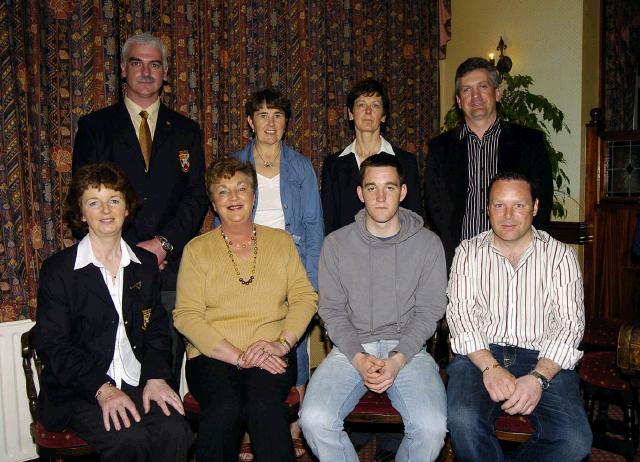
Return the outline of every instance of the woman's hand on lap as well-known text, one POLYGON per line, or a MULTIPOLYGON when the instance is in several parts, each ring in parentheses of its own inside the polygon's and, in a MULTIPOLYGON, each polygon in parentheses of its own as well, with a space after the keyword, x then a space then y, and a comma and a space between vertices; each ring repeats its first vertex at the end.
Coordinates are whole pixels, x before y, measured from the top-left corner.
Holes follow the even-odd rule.
POLYGON ((135 405, 128 395, 116 387, 106 384, 100 388, 100 392, 96 398, 101 408, 102 412, 104 427, 106 431, 110 431, 112 422, 116 432, 122 429, 120 418, 126 428, 130 428, 131 424, 127 411, 131 415, 136 422, 140 422, 141 418, 139 413, 135 405))
POLYGON ((253 367, 259 367, 273 374, 284 372, 287 366, 287 362, 280 357, 285 355, 284 350, 279 342, 269 342, 265 340, 258 340, 248 347, 244 355, 244 360, 242 366, 246 368, 253 367))

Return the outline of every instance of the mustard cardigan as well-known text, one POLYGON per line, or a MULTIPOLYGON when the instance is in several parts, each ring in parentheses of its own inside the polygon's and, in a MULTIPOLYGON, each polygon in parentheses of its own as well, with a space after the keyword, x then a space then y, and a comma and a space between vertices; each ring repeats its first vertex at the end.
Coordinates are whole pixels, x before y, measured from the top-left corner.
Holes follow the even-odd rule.
MULTIPOLYGON (((300 339, 317 307, 318 297, 309 280, 294 243, 289 234, 282 230, 256 225, 256 240, 258 249, 254 281, 246 286, 239 282, 219 228, 194 238, 185 246, 178 274, 176 304, 173 314, 175 327, 188 339, 186 356, 190 359, 201 354, 211 356, 215 345, 225 339, 238 348, 244 350, 257 340, 275 341, 283 330, 293 331, 300 339)), ((253 257, 251 254, 246 263, 234 256, 241 276, 246 280, 250 277, 253 257)))

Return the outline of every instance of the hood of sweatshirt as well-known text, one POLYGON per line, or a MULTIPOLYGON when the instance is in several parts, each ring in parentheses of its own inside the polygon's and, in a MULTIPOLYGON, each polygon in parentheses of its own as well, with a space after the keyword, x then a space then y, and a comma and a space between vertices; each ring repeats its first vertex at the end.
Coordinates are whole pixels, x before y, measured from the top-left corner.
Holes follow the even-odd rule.
POLYGON ((366 227, 366 209, 362 209, 356 214, 355 219, 359 235, 367 244, 375 247, 396 245, 407 240, 423 229, 424 223, 423 219, 417 214, 412 211, 399 207, 400 230, 397 234, 389 238, 380 238, 372 235, 366 227))

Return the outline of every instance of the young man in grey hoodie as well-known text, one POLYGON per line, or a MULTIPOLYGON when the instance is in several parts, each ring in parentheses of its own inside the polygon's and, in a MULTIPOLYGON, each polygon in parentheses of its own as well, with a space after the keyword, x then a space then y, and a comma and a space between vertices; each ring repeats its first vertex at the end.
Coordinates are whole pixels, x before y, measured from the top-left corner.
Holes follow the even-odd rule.
POLYGON ((396 456, 397 462, 435 460, 443 445, 446 432, 446 396, 436 363, 424 348, 426 341, 435 331, 437 322, 444 314, 446 303, 446 275, 444 251, 439 238, 424 227, 421 216, 398 206, 407 192, 401 165, 393 155, 381 153, 367 158, 361 165, 361 182, 357 193, 366 206, 355 216, 355 222, 332 233, 326 238, 322 248, 319 266, 319 311, 334 347, 312 376, 300 415, 300 423, 309 446, 321 462, 358 462, 358 457, 343 427, 343 421, 368 389, 378 393, 387 392, 394 407, 401 414, 405 428, 405 435, 396 456))

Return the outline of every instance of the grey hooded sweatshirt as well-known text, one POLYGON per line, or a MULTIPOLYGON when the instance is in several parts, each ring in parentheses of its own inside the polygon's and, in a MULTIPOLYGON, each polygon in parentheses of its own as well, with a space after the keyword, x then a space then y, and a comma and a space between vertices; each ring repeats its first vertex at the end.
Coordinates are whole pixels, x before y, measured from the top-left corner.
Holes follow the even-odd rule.
POLYGON ((324 241, 319 262, 319 314, 325 323, 328 334, 334 344, 352 361, 354 355, 364 350, 362 344, 382 340, 398 340, 400 344, 394 349, 404 354, 408 362, 420 350, 435 331, 437 322, 444 315, 446 304, 446 265, 443 247, 439 238, 432 232, 424 228, 422 218, 413 212, 400 207, 399 212, 401 226, 398 234, 386 240, 370 235, 365 225, 365 208, 355 216, 355 222, 330 234, 324 241))

